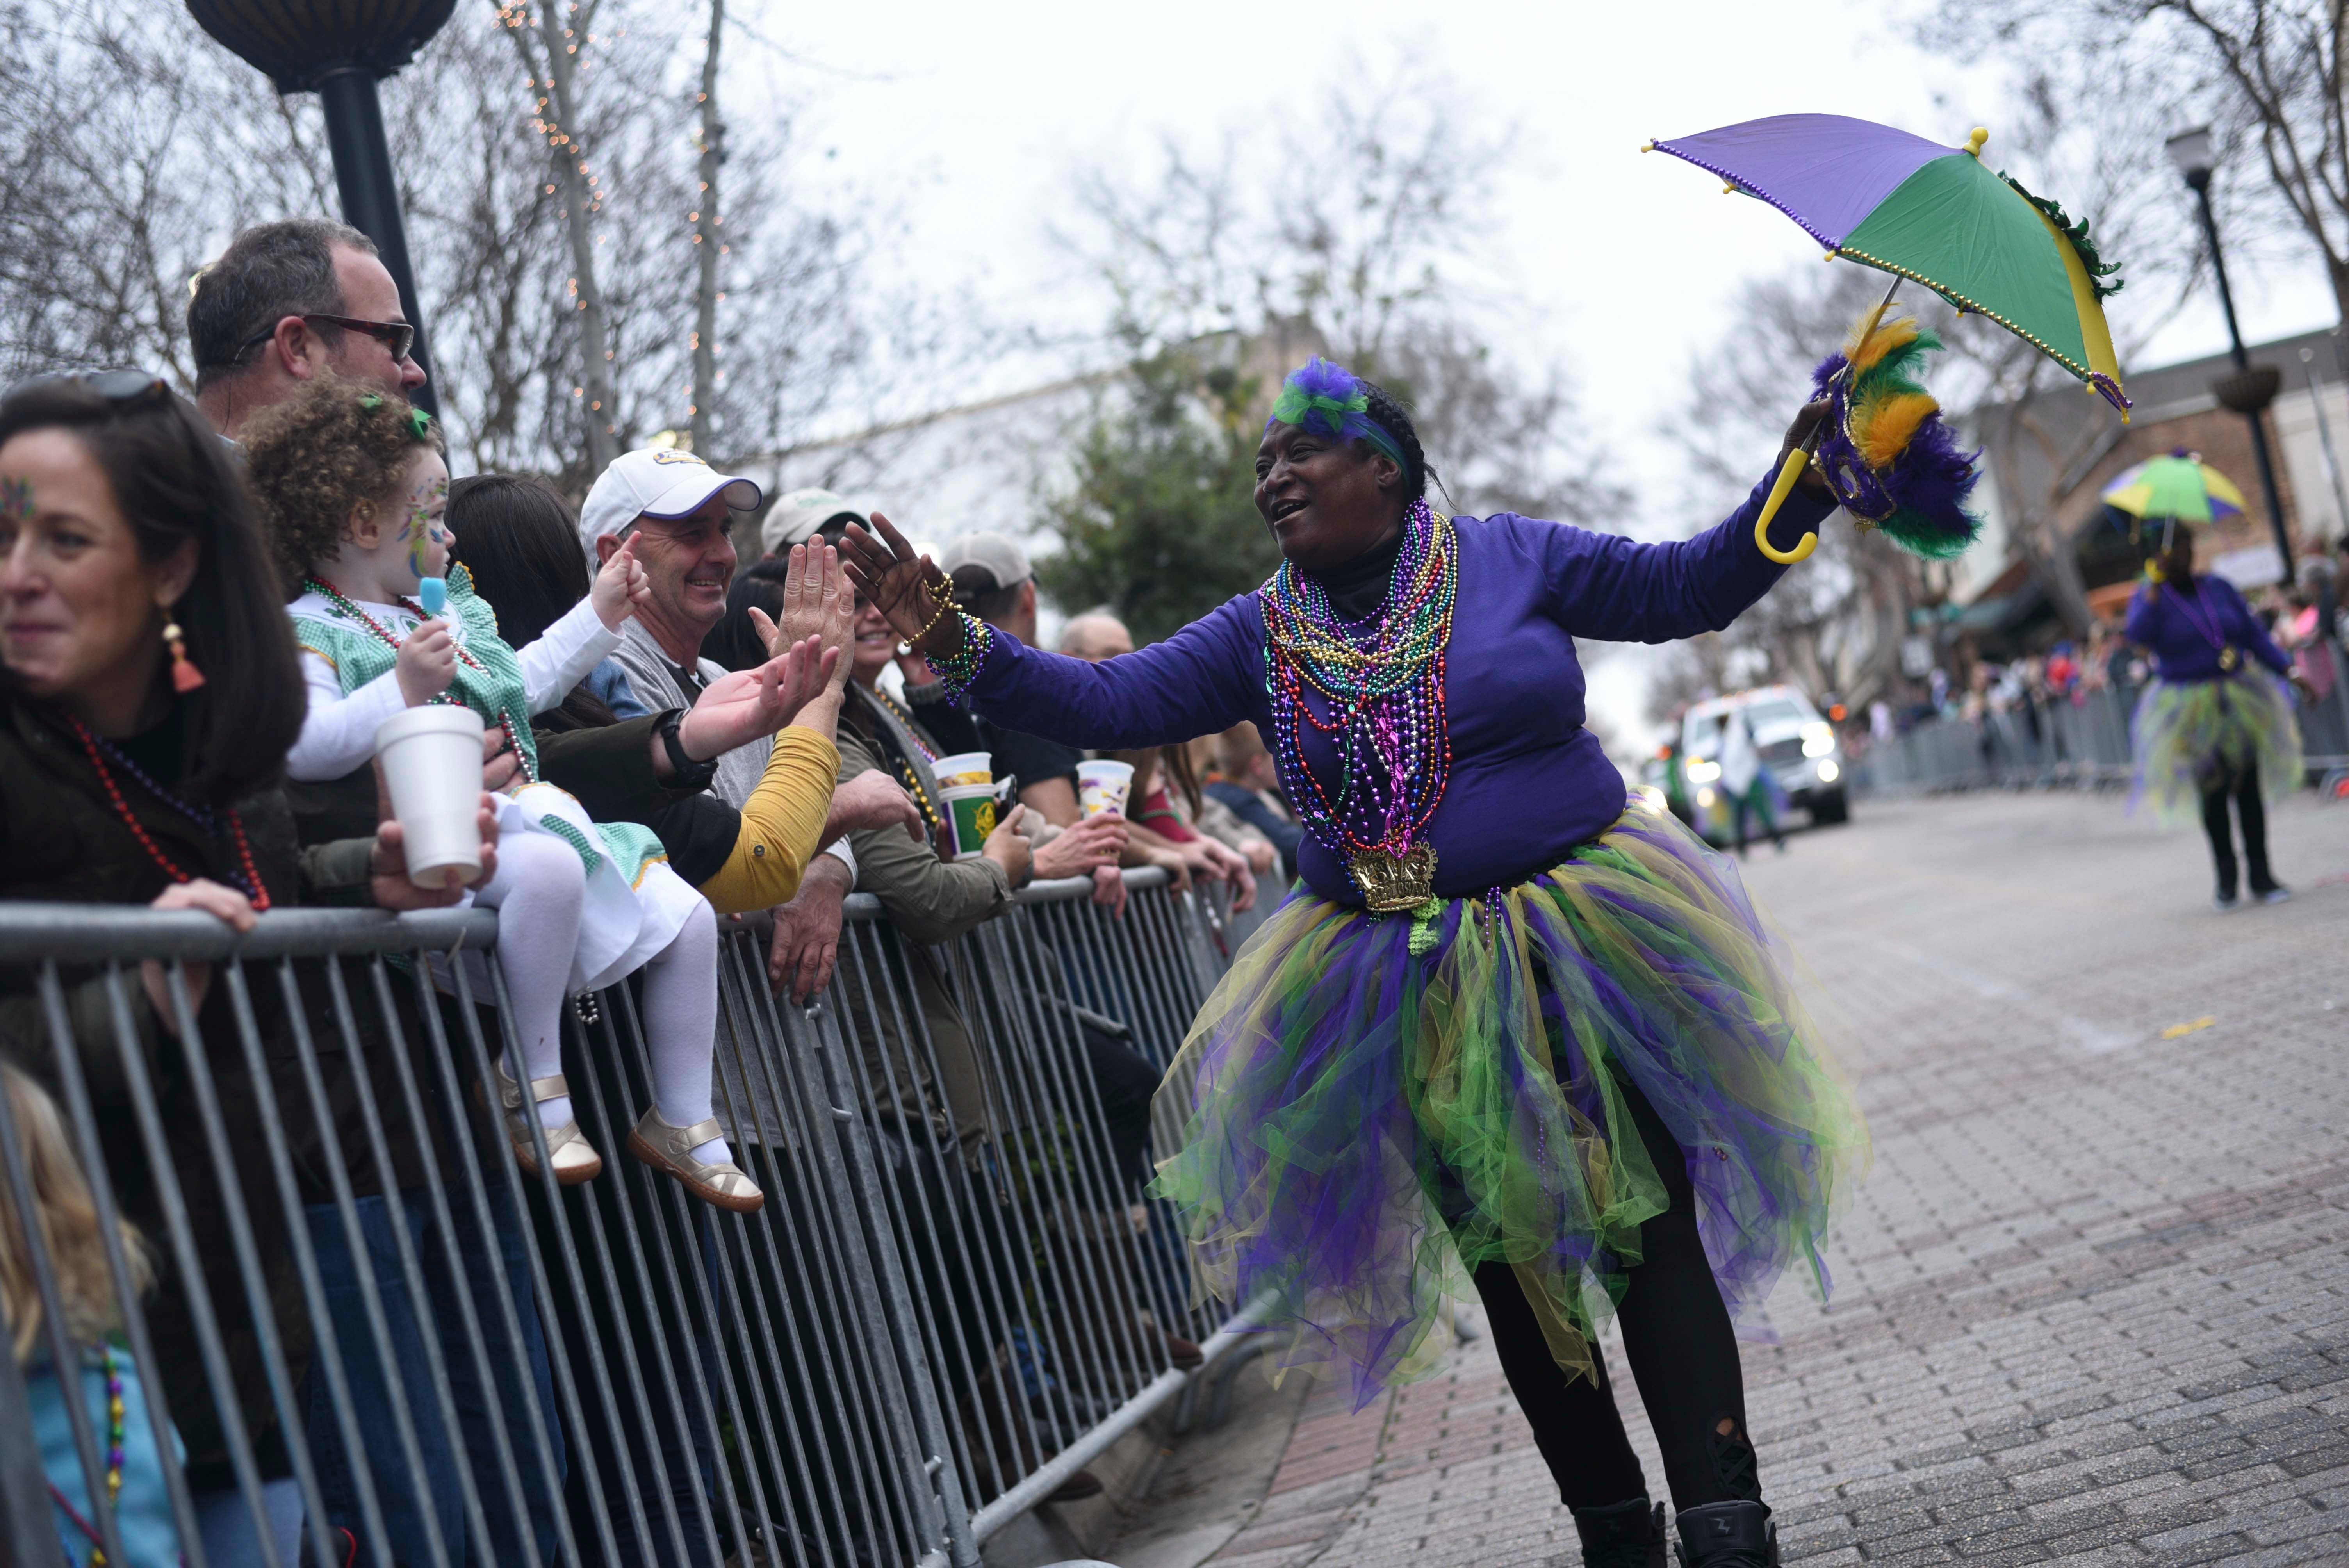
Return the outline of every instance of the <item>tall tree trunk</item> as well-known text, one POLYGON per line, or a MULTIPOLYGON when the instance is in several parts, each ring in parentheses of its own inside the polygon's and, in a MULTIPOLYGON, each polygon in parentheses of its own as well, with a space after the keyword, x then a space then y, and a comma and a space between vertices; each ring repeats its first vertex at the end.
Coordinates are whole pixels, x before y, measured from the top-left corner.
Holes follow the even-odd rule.
MULTIPOLYGON (((551 99, 540 118, 550 149, 555 181, 562 191, 574 273, 571 283, 580 317, 583 370, 578 398, 593 480, 618 456, 618 417, 608 325, 595 270, 595 241, 592 220, 596 201, 580 134, 574 87, 576 51, 586 40, 588 9, 571 0, 543 0, 538 24, 547 58, 544 84, 551 99), (564 25, 565 15, 575 20, 575 27, 564 25)), ((526 62, 536 67, 521 26, 512 33, 526 62)))
POLYGON ((723 159, 724 125, 719 116, 718 93, 725 0, 710 0, 709 29, 699 91, 701 117, 698 206, 693 215, 693 242, 697 249, 698 273, 693 354, 693 391, 689 427, 694 450, 709 459, 716 394, 715 336, 721 251, 718 181, 723 159))

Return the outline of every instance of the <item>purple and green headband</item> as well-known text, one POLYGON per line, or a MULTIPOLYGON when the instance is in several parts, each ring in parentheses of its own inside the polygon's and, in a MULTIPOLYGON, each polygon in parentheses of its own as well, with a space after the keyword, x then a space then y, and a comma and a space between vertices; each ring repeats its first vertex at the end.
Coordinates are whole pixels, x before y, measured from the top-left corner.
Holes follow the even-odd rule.
POLYGON ((1412 465, 1394 436, 1367 414, 1371 400, 1363 382, 1344 367, 1317 356, 1286 377, 1266 428, 1268 433, 1277 422, 1319 430, 1342 440, 1365 440, 1410 473, 1412 465))

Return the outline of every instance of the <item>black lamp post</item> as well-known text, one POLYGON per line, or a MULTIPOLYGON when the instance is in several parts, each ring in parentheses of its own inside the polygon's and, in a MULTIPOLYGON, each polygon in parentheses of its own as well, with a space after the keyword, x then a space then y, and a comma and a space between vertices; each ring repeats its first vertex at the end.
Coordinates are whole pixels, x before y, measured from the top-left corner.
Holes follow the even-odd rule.
POLYGON ((2285 585, 2293 580, 2292 559, 2262 416, 2281 387, 2282 374, 2274 366, 2251 366, 2238 322, 2209 195, 2215 159, 2209 126, 2179 132, 2168 139, 2165 150, 2198 198, 2199 213, 2229 331, 2235 372, 2212 383, 2212 391, 2221 404, 2247 417, 2285 585))
MULTIPOLYGON (((404 313, 416 330, 411 356, 430 373, 425 325, 406 244, 403 216, 375 83, 407 64, 453 13, 455 0, 184 0, 189 11, 208 34, 269 77, 279 93, 319 92, 345 219, 372 240, 398 288, 404 313)), ((429 379, 410 397, 429 412, 439 413, 429 379)))

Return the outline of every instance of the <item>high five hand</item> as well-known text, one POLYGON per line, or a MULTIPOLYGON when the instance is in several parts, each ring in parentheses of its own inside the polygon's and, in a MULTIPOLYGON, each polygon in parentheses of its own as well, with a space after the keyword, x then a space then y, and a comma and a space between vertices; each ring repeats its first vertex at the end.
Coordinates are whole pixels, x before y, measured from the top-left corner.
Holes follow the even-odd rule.
POLYGON ((901 637, 928 651, 948 652, 959 646, 961 633, 957 618, 938 614, 942 605, 951 601, 951 583, 926 555, 917 555, 902 534, 878 511, 872 518, 878 538, 851 521, 839 548, 856 591, 880 610, 901 637))
POLYGON ((820 541, 792 547, 783 593, 778 606, 782 620, 780 626, 761 608, 753 605, 749 612, 754 627, 772 656, 789 645, 814 637, 822 650, 838 654, 831 667, 831 683, 835 688, 846 681, 853 663, 848 650, 855 615, 855 591, 834 548, 820 541))

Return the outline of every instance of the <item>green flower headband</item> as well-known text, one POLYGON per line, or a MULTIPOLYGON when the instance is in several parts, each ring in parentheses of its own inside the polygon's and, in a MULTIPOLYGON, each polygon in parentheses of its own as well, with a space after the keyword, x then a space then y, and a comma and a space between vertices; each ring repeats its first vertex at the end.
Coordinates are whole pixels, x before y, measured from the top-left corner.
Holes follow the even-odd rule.
POLYGON ((1267 426, 1268 432, 1275 422, 1318 428, 1341 439, 1363 439, 1409 472, 1412 466, 1394 437, 1367 414, 1371 403, 1363 383, 1345 368, 1317 356, 1286 377, 1267 426))
MULTIPOLYGON (((420 442, 429 437, 434 421, 432 416, 424 410, 411 406, 409 414, 409 428, 413 438, 420 442)), ((362 396, 359 401, 361 407, 371 411, 384 405, 385 400, 382 395, 371 392, 362 396)))

